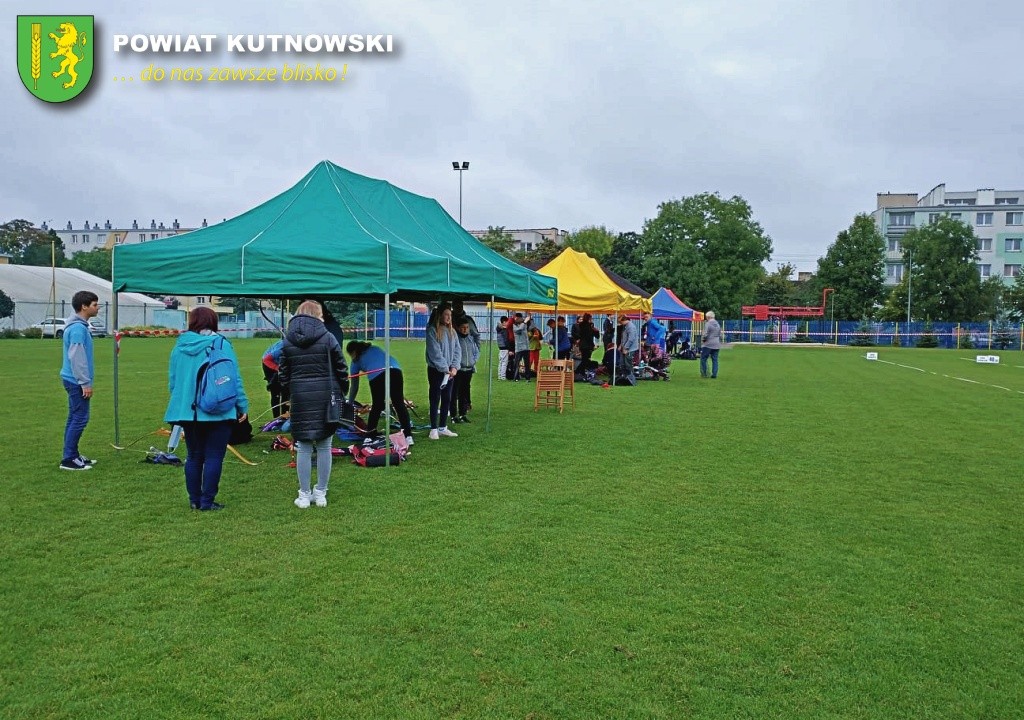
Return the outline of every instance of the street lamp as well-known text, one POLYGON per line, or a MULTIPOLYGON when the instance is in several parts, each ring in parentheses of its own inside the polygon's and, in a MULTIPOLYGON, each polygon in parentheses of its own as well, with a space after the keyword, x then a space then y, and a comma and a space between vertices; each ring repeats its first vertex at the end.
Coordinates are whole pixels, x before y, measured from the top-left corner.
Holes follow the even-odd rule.
POLYGON ((459 219, 460 227, 462 224, 462 174, 469 169, 469 161, 464 161, 460 162, 456 161, 452 161, 452 168, 459 173, 459 219))
POLYGON ((908 283, 907 320, 908 330, 909 333, 909 327, 911 320, 911 294, 912 272, 912 249, 910 249, 908 255, 908 273, 907 277, 908 283))

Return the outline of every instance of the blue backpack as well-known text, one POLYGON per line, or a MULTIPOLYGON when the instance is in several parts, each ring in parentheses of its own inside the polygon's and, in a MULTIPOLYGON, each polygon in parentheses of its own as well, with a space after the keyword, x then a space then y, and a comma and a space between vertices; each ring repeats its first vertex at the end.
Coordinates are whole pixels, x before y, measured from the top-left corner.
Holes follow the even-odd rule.
POLYGON ((224 351, 225 338, 218 336, 219 342, 215 339, 207 350, 207 360, 200 368, 197 374, 196 392, 193 408, 197 418, 199 410, 212 415, 219 415, 234 409, 237 399, 236 387, 238 380, 237 366, 231 356, 224 351))

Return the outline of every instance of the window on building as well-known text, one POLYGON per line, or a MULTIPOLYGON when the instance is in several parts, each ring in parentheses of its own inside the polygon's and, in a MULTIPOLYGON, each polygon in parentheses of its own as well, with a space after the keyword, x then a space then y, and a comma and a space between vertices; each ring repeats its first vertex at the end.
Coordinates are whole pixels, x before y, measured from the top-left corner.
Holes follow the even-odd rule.
POLYGON ((90 235, 86 234, 83 234, 82 239, 83 244, 85 243, 89 243, 90 241, 90 235))
POLYGON ((888 252, 897 252, 901 249, 899 239, 888 239, 888 252))
POLYGON ((1020 274, 1021 268, 1021 264, 1005 264, 1003 270, 1003 277, 1016 277, 1020 274))
POLYGON ((1019 225, 1024 225, 1024 212, 1006 212, 1006 225, 1010 225, 1014 226, 1019 225))
POLYGON ((992 251, 992 238, 977 238, 977 250, 980 252, 988 252, 992 251))
POLYGON ((929 224, 934 224, 939 220, 942 215, 941 213, 930 213, 928 220, 929 224))
POLYGON ((976 200, 973 198, 961 198, 957 199, 945 199, 945 205, 957 206, 958 205, 975 205, 976 200))
POLYGON ((71 237, 72 241, 72 244, 77 244, 78 242, 78 236, 77 234, 73 234, 71 237))
POLYGON ((977 212, 976 215, 976 226, 991 226, 993 223, 993 212, 977 212))
POLYGON ((144 233, 139 233, 139 240, 140 242, 144 242, 146 238, 146 234, 144 233))
POLYGON ((1005 244, 1005 252, 1020 252, 1022 248, 1022 238, 1008 238, 1004 240, 1005 244))
POLYGON ((978 264, 979 273, 981 278, 984 279, 991 277, 991 264, 978 264))
POLYGON ((900 213, 891 213, 890 216, 891 225, 902 227, 909 227, 914 225, 914 212, 902 212, 900 213))
POLYGON ((206 304, 207 302, 207 297, 205 296, 197 296, 196 299, 196 303, 200 305, 206 304))
POLYGON ((953 212, 955 213, 950 213, 950 218, 954 220, 961 221, 962 219, 962 213, 958 212, 953 212))
POLYGON ((100 243, 104 243, 106 239, 106 234, 98 234, 97 237, 97 242, 100 243))
POLYGON ((1006 197, 1002 198, 995 198, 995 205, 1015 205, 1019 204, 1019 197, 1006 197))
POLYGON ((902 265, 889 264, 886 268, 887 277, 896 281, 902 280, 904 270, 904 266, 902 265))
POLYGON ((150 235, 150 239, 153 240, 154 240, 158 238, 158 234, 156 233, 151 233, 150 235))

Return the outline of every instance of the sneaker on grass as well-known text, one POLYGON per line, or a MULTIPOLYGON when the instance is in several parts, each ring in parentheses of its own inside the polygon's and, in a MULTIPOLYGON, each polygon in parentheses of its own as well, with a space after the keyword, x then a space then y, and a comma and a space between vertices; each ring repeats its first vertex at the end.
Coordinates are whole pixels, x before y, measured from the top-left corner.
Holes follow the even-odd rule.
POLYGON ((90 459, 82 455, 77 458, 87 465, 91 466, 95 465, 97 461, 93 459, 90 459))
POLYGON ((450 430, 446 426, 438 429, 439 436, 450 437, 458 437, 458 434, 450 430))
POLYGON ((439 440, 439 430, 435 428, 430 430, 428 437, 428 439, 433 440, 439 440))
POLYGON ((92 470, 92 465, 85 462, 79 457, 61 461, 59 468, 63 470, 77 471, 88 470, 92 470))

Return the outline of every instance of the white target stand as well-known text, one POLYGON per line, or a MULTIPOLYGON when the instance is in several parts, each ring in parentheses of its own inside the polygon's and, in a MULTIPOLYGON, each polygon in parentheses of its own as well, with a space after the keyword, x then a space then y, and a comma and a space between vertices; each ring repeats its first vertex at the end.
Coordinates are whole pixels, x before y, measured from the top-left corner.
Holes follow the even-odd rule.
POLYGON ((873 361, 878 360, 878 353, 876 352, 867 352, 865 356, 866 360, 873 361))
POLYGON ((1000 356, 996 355, 977 355, 976 358, 976 363, 981 364, 1000 364, 1000 356))

